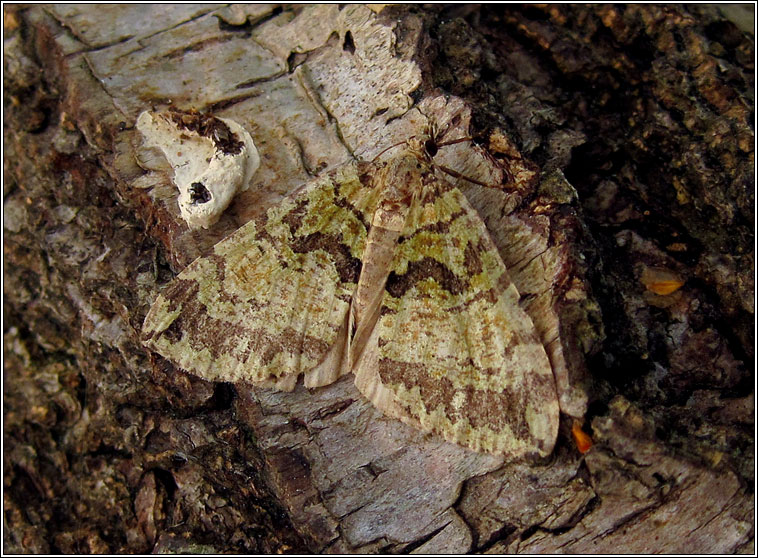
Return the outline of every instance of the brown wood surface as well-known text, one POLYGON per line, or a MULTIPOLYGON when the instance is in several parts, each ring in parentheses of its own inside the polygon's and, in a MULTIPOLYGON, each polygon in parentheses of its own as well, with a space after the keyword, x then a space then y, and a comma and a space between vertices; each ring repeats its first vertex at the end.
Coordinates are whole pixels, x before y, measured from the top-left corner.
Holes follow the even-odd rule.
POLYGON ((754 507, 754 222, 754 37, 712 6, 401 6, 5 5, 4 10, 4 552, 386 552, 753 553, 754 507), (541 462, 503 463, 499 457, 474 453, 384 417, 358 394, 349 376, 326 388, 287 393, 201 381, 146 350, 138 343, 142 320, 161 287, 194 258, 309 178, 355 157, 368 160, 432 122, 443 127, 452 121, 451 133, 476 139, 442 149, 438 163, 497 189, 455 180, 485 221, 547 349, 559 392, 563 424, 553 456, 541 462), (169 170, 143 147, 133 122, 141 111, 170 105, 231 117, 250 130, 263 160, 251 186, 210 230, 189 231, 179 216, 169 170), (591 435, 594 445, 582 454, 570 432, 575 424, 591 435))

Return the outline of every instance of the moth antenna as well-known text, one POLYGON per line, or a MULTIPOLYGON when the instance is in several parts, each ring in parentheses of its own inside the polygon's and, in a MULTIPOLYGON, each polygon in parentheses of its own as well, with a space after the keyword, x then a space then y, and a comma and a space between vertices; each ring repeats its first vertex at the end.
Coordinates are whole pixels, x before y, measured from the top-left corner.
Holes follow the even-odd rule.
POLYGON ((447 174, 455 178, 462 179, 475 184, 486 187, 492 187, 492 185, 477 180, 466 176, 443 165, 435 164, 435 168, 436 167, 447 174))
POLYGON ((451 145, 464 142, 465 141, 473 141, 474 138, 469 136, 470 137, 464 137, 456 139, 438 143, 437 145, 438 147, 442 147, 451 145))
MULTIPOLYGON (((485 157, 494 163, 500 168, 501 168, 508 182, 514 182, 514 177, 507 165, 507 163, 502 163, 498 161, 485 150, 483 152, 485 157)), ((443 147, 467 141, 472 141, 473 143, 474 138, 469 136, 443 142, 437 144, 437 147, 443 147)), ((460 175, 456 178, 462 178, 473 183, 482 184, 470 178, 460 175)), ((444 171, 453 176, 455 171, 449 172, 452 169, 448 169, 444 171)), ((436 165, 441 169, 442 169, 442 166, 436 165)), ((490 186, 485 184, 481 185, 490 186)))
MULTIPOLYGON (((435 166, 447 174, 456 178, 462 179, 482 186, 491 187, 491 185, 482 182, 468 177, 443 165, 435 164, 435 166)), ((467 141, 473 141, 473 137, 467 136, 447 141, 436 144, 437 147, 443 147, 460 143, 467 141)))
POLYGON ((383 150, 378 154, 371 160, 371 163, 373 163, 386 152, 396 147, 407 143, 407 140, 405 140, 389 146, 383 150))

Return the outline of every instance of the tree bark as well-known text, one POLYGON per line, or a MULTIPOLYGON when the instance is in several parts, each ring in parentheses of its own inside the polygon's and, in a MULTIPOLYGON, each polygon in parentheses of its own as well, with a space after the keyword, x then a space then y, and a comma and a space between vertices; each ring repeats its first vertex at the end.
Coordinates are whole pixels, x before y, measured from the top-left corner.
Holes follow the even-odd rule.
POLYGON ((18 5, 5 7, 4 389, 4 552, 386 552, 753 553, 753 413, 754 225, 753 36, 710 6, 367 6, 18 5), (199 380, 144 349, 138 338, 144 316, 163 285, 197 256, 313 176, 356 157, 367 160, 432 124, 475 141, 442 148, 437 163, 494 188, 452 178, 484 219, 549 353, 563 419, 556 449, 547 461, 511 463, 459 447, 385 417, 360 396, 349 376, 328 387, 289 393, 199 380), (239 122, 252 134, 263 160, 252 184, 209 230, 189 231, 179 215, 170 171, 144 148, 134 123, 140 111, 169 106, 207 111, 239 122), (581 441, 577 428, 590 433, 594 445, 581 441))

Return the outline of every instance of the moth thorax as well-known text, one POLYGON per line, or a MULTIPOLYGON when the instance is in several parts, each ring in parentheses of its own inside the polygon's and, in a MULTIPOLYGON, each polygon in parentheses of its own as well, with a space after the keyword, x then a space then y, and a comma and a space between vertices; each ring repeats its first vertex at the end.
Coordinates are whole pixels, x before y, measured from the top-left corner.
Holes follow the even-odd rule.
POLYGON ((413 191, 418 184, 424 172, 428 170, 428 165, 413 153, 407 151, 398 155, 387 162, 376 182, 383 190, 383 200, 395 200, 399 202, 409 202, 413 191))

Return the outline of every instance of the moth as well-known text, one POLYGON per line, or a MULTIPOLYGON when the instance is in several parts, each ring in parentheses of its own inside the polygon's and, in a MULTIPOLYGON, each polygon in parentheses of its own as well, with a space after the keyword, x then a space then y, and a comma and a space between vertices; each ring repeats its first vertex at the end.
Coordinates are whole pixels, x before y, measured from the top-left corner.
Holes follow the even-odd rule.
POLYGON ((282 390, 293 390, 300 375, 308 389, 326 385, 351 372, 358 390, 384 414, 474 450, 500 454, 510 458, 550 454, 557 435, 559 411, 552 369, 532 322, 519 305, 519 295, 484 224, 459 189, 440 176, 432 158, 440 144, 427 133, 413 138, 378 162, 356 161, 311 181, 215 245, 209 254, 194 261, 167 286, 151 307, 143 326, 144 343, 183 369, 211 381, 241 382, 282 390))

